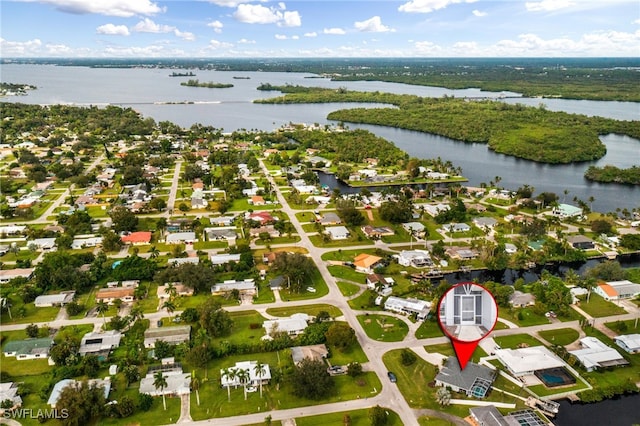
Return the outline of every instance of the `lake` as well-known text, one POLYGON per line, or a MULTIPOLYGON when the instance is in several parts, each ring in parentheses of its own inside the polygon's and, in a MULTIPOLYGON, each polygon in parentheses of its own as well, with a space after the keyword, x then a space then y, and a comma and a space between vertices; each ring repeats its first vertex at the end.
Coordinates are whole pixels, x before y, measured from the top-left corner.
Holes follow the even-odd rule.
MULTIPOLYGON (((227 89, 211 89, 180 86, 189 78, 167 77, 174 70, 147 68, 124 69, 5 64, 0 67, 3 82, 35 84, 38 88, 27 96, 2 99, 14 102, 49 104, 107 105, 114 104, 130 107, 158 121, 168 120, 184 127, 199 123, 231 131, 238 129, 272 130, 290 122, 327 124, 326 115, 336 109, 360 106, 376 107, 370 104, 330 104, 276 105, 254 104, 252 100, 277 96, 279 92, 267 92, 255 90, 261 82, 276 85, 288 84, 334 88, 345 87, 350 90, 389 92, 433 97, 450 96, 484 97, 519 96, 509 92, 493 93, 473 89, 457 90, 383 82, 335 82, 322 78, 308 78, 311 74, 298 73, 232 72, 197 70, 194 78, 204 82, 231 83, 235 87, 227 89), (186 101, 194 104, 165 104, 186 101), (236 75, 250 79, 233 79, 236 75)), ((640 164, 640 141, 619 135, 608 135, 601 138, 607 146, 607 154, 597 161, 570 165, 556 165, 540 164, 495 153, 482 144, 469 144, 434 135, 378 126, 348 125, 367 129, 393 142, 411 155, 421 158, 441 158, 461 167, 470 184, 478 186, 500 176, 503 186, 514 189, 526 183, 536 188, 536 192, 549 191, 557 193, 563 201, 571 203, 574 196, 584 200, 594 197, 593 209, 607 213, 618 208, 640 208, 640 188, 626 185, 592 183, 583 178, 587 166, 611 164, 622 168, 640 164)), ((629 102, 612 102, 527 98, 502 98, 506 102, 536 106, 542 103, 552 110, 636 121, 640 116, 640 104, 629 102)))

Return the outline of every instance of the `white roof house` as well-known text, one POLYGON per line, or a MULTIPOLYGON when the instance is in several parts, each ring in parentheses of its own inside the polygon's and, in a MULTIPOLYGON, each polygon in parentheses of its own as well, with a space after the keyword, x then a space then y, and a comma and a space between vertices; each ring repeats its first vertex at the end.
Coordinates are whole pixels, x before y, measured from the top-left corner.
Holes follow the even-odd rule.
POLYGON ((167 384, 167 386, 161 389, 154 386, 155 377, 153 372, 147 374, 140 382, 139 392, 153 396, 172 395, 181 395, 190 393, 191 375, 190 373, 184 373, 179 370, 174 370, 170 371, 163 371, 162 374, 167 384))
POLYGON ((450 206, 446 204, 439 203, 437 204, 425 204, 420 207, 423 207, 425 212, 434 217, 438 215, 440 212, 449 210, 450 206))
POLYGON ((155 342, 161 340, 170 344, 178 344, 184 342, 188 342, 190 338, 191 326, 189 325, 182 326, 176 326, 156 328, 150 328, 144 331, 144 346, 147 348, 155 348, 155 342))
POLYGON ((604 282, 597 285, 594 289, 595 292, 607 300, 613 300, 634 298, 636 296, 640 294, 640 285, 627 280, 619 280, 621 281, 604 282))
POLYGON ((177 258, 172 258, 168 259, 167 264, 167 265, 171 265, 178 266, 188 263, 195 264, 199 264, 200 259, 196 256, 191 257, 177 258))
POLYGON ((44 307, 63 306, 72 301, 75 295, 75 291, 65 291, 57 294, 47 295, 43 295, 36 297, 34 302, 36 307, 44 307))
POLYGON ((74 249, 80 249, 88 247, 94 247, 98 246, 102 244, 103 238, 101 237, 91 237, 87 238, 77 238, 72 241, 71 248, 74 249))
POLYGON ((185 243, 190 244, 198 241, 195 232, 188 231, 190 232, 183 232, 171 233, 166 236, 165 242, 168 244, 176 244, 185 243))
MULTIPOLYGON (((6 382, 4 383, 0 383, 0 401, 4 401, 9 400, 13 402, 13 407, 18 407, 22 405, 22 399, 18 392, 18 384, 13 382, 6 382)), ((4 409, 0 409, 0 411, 4 411, 4 409)))
POLYGON ((103 332, 90 332, 85 334, 82 339, 80 345, 79 352, 81 355, 92 354, 103 354, 107 355, 111 350, 118 347, 123 334, 115 329, 103 332))
POLYGON ((566 366, 563 361, 544 346, 531 347, 515 349, 499 349, 494 352, 499 361, 516 377, 533 374, 535 370, 540 370, 566 366))
POLYGON ((567 351, 576 357, 588 372, 599 368, 623 365, 627 365, 628 363, 619 352, 605 344, 595 337, 588 336, 580 339, 582 349, 571 351, 567 351))
POLYGON ((391 296, 387 298, 384 304, 384 308, 393 312, 409 314, 417 314, 418 319, 424 319, 428 314, 431 306, 430 302, 417 299, 407 299, 391 296))
POLYGON ((398 263, 403 266, 423 267, 428 266, 433 264, 430 257, 430 253, 425 250, 415 249, 417 250, 403 250, 398 254, 393 256, 398 259, 398 263))
POLYGON ((570 205, 566 204, 560 204, 552 209, 552 214, 561 218, 567 218, 581 216, 582 214, 582 209, 575 206, 570 205))
POLYGON ((406 223, 403 223, 402 226, 407 232, 414 232, 419 234, 425 231, 425 227, 422 223, 418 222, 410 222, 406 223))
POLYGON ((332 240, 341 240, 348 239, 350 234, 349 230, 344 226, 335 226, 331 227, 327 227, 324 231, 329 235, 332 240))
POLYGON ((255 284, 254 279, 246 279, 241 281, 233 280, 227 280, 221 283, 214 284, 211 288, 212 295, 217 295, 224 294, 237 290, 243 294, 253 294, 257 293, 257 288, 255 284))
POLYGON ((308 325, 309 315, 302 313, 297 313, 288 318, 282 318, 274 320, 268 320, 263 322, 263 326, 267 334, 271 333, 274 329, 279 332, 284 332, 295 337, 305 331, 308 325))
POLYGON ((471 227, 465 223, 451 223, 443 226, 443 229, 448 232, 452 233, 463 232, 467 232, 471 230, 471 227))
POLYGON ((210 256, 210 260, 213 266, 221 265, 226 264, 232 261, 235 262, 239 262, 240 260, 240 254, 214 254, 210 256))
POLYGON ((614 340, 617 345, 629 353, 640 353, 640 334, 635 333, 637 334, 622 335, 615 337, 614 340))
MULTIPOLYGON (((237 362, 234 367, 228 369, 237 371, 240 370, 245 370, 249 376, 248 384, 253 386, 261 384, 259 382, 268 383, 271 378, 271 372, 268 364, 263 364, 262 374, 260 376, 256 370, 257 361, 245 361, 241 362, 237 362)), ((221 387, 227 387, 232 386, 236 387, 242 385, 238 377, 230 378, 224 374, 224 370, 220 370, 221 378, 221 387)))
MULTIPOLYGON (((55 408, 58 400, 63 389, 69 386, 79 386, 79 382, 75 380, 71 379, 63 379, 55 384, 52 391, 47 403, 49 405, 53 408, 55 408)), ((89 385, 96 385, 103 388, 105 398, 109 398, 108 397, 111 387, 110 377, 105 380, 95 379, 88 380, 89 385)))
POLYGON ((55 242, 56 238, 38 238, 28 242, 27 246, 34 244, 39 250, 50 250, 57 246, 55 242))
POLYGON ((13 279, 20 277, 30 279, 32 276, 35 268, 14 268, 16 269, 0 270, 0 283, 7 283, 13 279))

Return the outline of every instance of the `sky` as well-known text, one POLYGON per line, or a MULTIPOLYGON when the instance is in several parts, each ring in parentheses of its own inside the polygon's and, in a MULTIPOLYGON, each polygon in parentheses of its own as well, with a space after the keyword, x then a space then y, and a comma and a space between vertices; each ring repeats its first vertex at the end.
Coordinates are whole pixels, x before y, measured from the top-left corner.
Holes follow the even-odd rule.
POLYGON ((0 57, 110 57, 127 58, 308 57, 640 57, 640 0, 394 0, 360 1, 305 0, 299 1, 204 0, 166 1, 144 0, 0 0, 0 57))

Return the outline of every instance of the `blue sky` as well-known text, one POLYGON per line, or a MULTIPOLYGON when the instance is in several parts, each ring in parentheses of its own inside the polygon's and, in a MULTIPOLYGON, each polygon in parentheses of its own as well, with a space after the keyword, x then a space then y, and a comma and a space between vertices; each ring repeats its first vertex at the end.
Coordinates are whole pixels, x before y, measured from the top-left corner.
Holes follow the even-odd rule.
POLYGON ((636 0, 421 0, 337 1, 315 0, 293 1, 260 1, 210 0, 188 1, 120 0, 0 0, 0 57, 615 57, 640 57, 640 2, 636 0))

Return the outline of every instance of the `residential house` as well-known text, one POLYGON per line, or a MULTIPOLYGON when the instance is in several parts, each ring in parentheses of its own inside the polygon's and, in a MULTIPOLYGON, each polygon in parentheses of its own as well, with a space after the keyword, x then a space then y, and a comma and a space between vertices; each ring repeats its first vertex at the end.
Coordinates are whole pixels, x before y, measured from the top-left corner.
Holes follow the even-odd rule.
POLYGON ((118 287, 114 288, 105 288, 99 289, 96 295, 96 299, 98 302, 103 301, 108 304, 113 304, 115 300, 119 299, 125 302, 133 302, 134 298, 134 288, 129 288, 118 287))
POLYGON ((416 314, 419 320, 424 320, 429 313, 432 304, 429 302, 413 298, 407 299, 393 296, 389 296, 384 303, 384 308, 387 310, 398 313, 407 314, 416 314))
POLYGON ((154 348, 157 341, 161 340, 167 343, 174 345, 190 341, 191 325, 182 325, 180 326, 153 328, 146 329, 144 333, 144 344, 145 348, 154 348))
POLYGON ((198 241, 195 232, 190 231, 188 232, 181 232, 171 233, 166 236, 165 241, 168 244, 192 244, 198 241))
POLYGON ((580 217, 583 213, 581 208, 566 204, 560 204, 553 208, 551 214, 562 219, 564 219, 576 217, 580 217))
POLYGON ((239 262, 240 260, 240 254, 213 254, 210 256, 210 260, 213 266, 223 265, 228 263, 231 262, 239 262))
POLYGON ((327 348, 325 344, 317 344, 319 345, 298 346, 292 347, 291 350, 292 359, 295 365, 297 365, 305 359, 309 359, 313 361, 322 361, 328 357, 329 353, 327 348))
POLYGON ((236 228, 232 226, 221 226, 219 227, 209 227, 204 229, 204 233, 206 236, 208 241, 216 241, 223 240, 227 241, 231 245, 235 245, 235 243, 237 236, 236 228))
POLYGON ((263 197, 258 195, 253 195, 248 201, 249 204, 255 206, 264 206, 266 203, 263 197))
POLYGON ((406 223, 403 223, 402 226, 408 233, 418 236, 422 235, 425 231, 425 227, 422 223, 418 222, 410 222, 406 223))
POLYGON ((423 267, 432 266, 433 262, 430 257, 430 253, 425 250, 415 249, 417 250, 403 250, 398 254, 392 256, 397 259, 397 260, 400 265, 409 267, 410 266, 419 268, 423 267))
POLYGON ((512 412, 507 415, 503 415, 494 405, 485 405, 483 406, 469 408, 470 416, 465 419, 468 423, 474 426, 544 426, 549 424, 548 421, 543 420, 536 412, 530 409, 520 410, 512 412))
POLYGON ((121 237, 121 241, 126 244, 138 245, 145 244, 150 244, 152 236, 152 232, 148 231, 137 231, 121 237))
POLYGON ((38 250, 44 250, 42 251, 52 250, 56 247, 56 243, 55 242, 56 238, 38 238, 28 242, 27 246, 31 246, 31 245, 35 246, 38 250))
POLYGON ((453 259, 464 260, 469 260, 474 259, 480 254, 475 250, 468 247, 461 247, 451 246, 446 249, 445 252, 447 255, 453 259))
POLYGON ((249 233, 250 237, 259 237, 264 233, 268 234, 270 238, 276 238, 281 236, 280 231, 279 231, 272 225, 264 225, 266 226, 262 226, 255 228, 250 228, 249 233))
POLYGON ((617 345, 623 349, 628 353, 633 354, 640 353, 640 334, 636 333, 635 334, 621 335, 615 337, 614 340, 617 345))
POLYGON ((267 335, 270 335, 275 332, 283 332, 293 337, 297 336, 303 333, 308 326, 309 316, 303 313, 292 314, 289 318, 280 318, 273 320, 268 320, 263 322, 263 327, 267 335))
POLYGON ((118 347, 123 334, 116 330, 108 330, 110 331, 98 332, 89 332, 84 335, 80 343, 79 354, 83 356, 89 354, 98 356, 99 358, 106 359, 106 358, 112 350, 118 347))
POLYGON ((477 227, 484 230, 488 230, 492 229, 498 224, 497 220, 491 217, 477 217, 472 220, 472 221, 477 227))
POLYGON ((313 194, 317 192, 318 192, 318 188, 314 185, 307 185, 305 181, 301 179, 294 179, 290 181, 290 185, 297 191, 301 194, 313 194))
POLYGON ((0 283, 7 283, 15 278, 22 278, 29 279, 33 276, 34 268, 16 268, 14 269, 0 270, 0 283))
POLYGON ((387 227, 375 227, 370 225, 366 225, 361 228, 362 232, 369 238, 380 238, 384 236, 391 236, 395 234, 395 233, 391 228, 387 227))
POLYGON ((174 266, 178 266, 189 263, 190 264, 199 264, 200 260, 201 259, 197 256, 192 256, 188 257, 174 258, 169 258, 167 261, 167 265, 174 266))
POLYGON ((448 211, 451 207, 447 204, 438 203, 436 204, 425 204, 421 205, 421 209, 422 207, 426 213, 433 217, 437 216, 440 213, 444 211, 448 211))
POLYGON ((382 261, 381 257, 376 256, 364 253, 362 253, 355 257, 353 262, 356 271, 364 273, 369 274, 373 273, 374 268, 382 261))
POLYGON ((471 227, 465 223, 451 223, 443 226, 443 229, 447 232, 452 233, 456 233, 469 232, 471 229, 471 227))
POLYGON ((72 241, 71 248, 74 249, 78 249, 94 247, 101 246, 103 238, 99 236, 97 237, 80 238, 76 238, 72 241))
POLYGON ((509 254, 513 254, 517 252, 517 246, 511 243, 505 243, 505 253, 509 254))
MULTIPOLYGON (((194 289, 183 284, 178 282, 172 284, 175 291, 176 296, 185 297, 191 297, 194 293, 194 289)), ((165 299, 169 299, 171 295, 168 291, 169 285, 165 284, 163 285, 159 285, 157 289, 157 296, 159 300, 165 299)))
POLYGON ((327 226, 328 225, 338 225, 342 223, 341 219, 337 214, 332 212, 328 212, 328 213, 323 214, 319 221, 321 225, 327 226))
POLYGON ((63 306, 69 303, 74 299, 75 295, 75 291, 64 291, 57 294, 43 295, 36 297, 34 302, 36 307, 44 307, 63 306))
POLYGON ((0 234, 3 235, 12 235, 21 234, 25 231, 26 227, 25 225, 7 225, 5 226, 0 226, 0 234))
POLYGON ((567 352, 576 357, 583 366, 589 372, 602 368, 617 366, 628 365, 629 363, 619 352, 605 344, 595 337, 588 336, 580 339, 580 344, 582 349, 570 351, 567 352))
POLYGON ((10 382, 6 382, 4 383, 0 383, 0 401, 10 401, 13 405, 7 409, 0 407, 0 415, 2 415, 8 410, 14 410, 18 408, 22 405, 22 399, 18 392, 19 388, 18 383, 10 382))
POLYGON ((640 285, 627 280, 620 280, 622 281, 604 282, 600 282, 594 289, 594 291, 608 301, 633 298, 640 294, 640 285))
POLYGON ((509 303, 515 308, 519 308, 523 307, 532 306, 535 304, 536 298, 533 294, 529 293, 525 293, 521 291, 515 290, 512 294, 509 299, 509 303))
POLYGON ((211 288, 211 295, 225 295, 230 293, 234 290, 238 290, 241 295, 257 295, 258 290, 255 284, 254 279, 247 279, 243 280, 227 280, 221 283, 214 284, 211 288))
POLYGON ((199 209, 206 208, 207 204, 208 204, 206 199, 204 198, 204 194, 202 190, 201 189, 197 189, 195 190, 194 190, 191 196, 191 201, 190 199, 192 209, 199 209))
POLYGON ((495 350, 495 355, 500 362, 505 366, 510 373, 516 377, 520 377, 534 374, 535 371, 562 367, 566 365, 561 359, 547 348, 543 346, 528 347, 515 349, 499 349, 495 350))
MULTIPOLYGON (((67 386, 79 387, 81 382, 71 379, 63 379, 55 384, 52 390, 49 398, 47 404, 52 408, 56 408, 56 405, 64 388, 69 387, 67 386)), ((107 399, 111 388, 111 384, 110 377, 108 377, 104 380, 98 379, 89 379, 88 384, 92 386, 96 386, 102 388, 104 392, 105 399, 107 399)))
POLYGON ((435 378, 435 382, 436 386, 446 387, 450 388, 453 392, 465 393, 468 397, 482 398, 486 396, 496 378, 497 374, 496 370, 488 367, 471 362, 467 363, 464 369, 461 369, 458 360, 454 355, 447 359, 435 378))
MULTIPOLYGON (((263 364, 263 368, 260 372, 256 370, 257 361, 245 361, 241 362, 237 362, 234 367, 230 367, 229 370, 240 371, 238 370, 243 370, 247 373, 249 377, 246 385, 255 387, 261 384, 268 384, 271 378, 271 372, 268 364, 263 364)), ((225 375, 224 370, 220 370, 221 378, 221 386, 226 388, 232 386, 236 388, 244 384, 240 382, 240 378, 235 373, 233 378, 225 375)))
POLYGON ((49 351, 53 343, 52 339, 48 337, 44 338, 32 338, 21 340, 11 340, 5 344, 2 350, 5 356, 10 357, 14 357, 18 360, 43 359, 48 357, 49 351))
POLYGON ((224 216, 210 217, 209 220, 211 224, 211 225, 215 226, 224 227, 229 227, 234 224, 233 223, 236 217, 237 216, 231 215, 229 216, 224 216))
POLYGON ((567 241, 573 248, 578 249, 587 250, 595 248, 595 244, 593 240, 585 236, 581 235, 571 235, 566 238, 567 241))
POLYGON ((349 230, 344 226, 331 226, 333 227, 328 227, 325 229, 325 233, 329 235, 332 241, 333 240, 344 240, 349 238, 350 234, 349 230))
POLYGON ((278 291, 283 289, 283 284, 285 283, 285 279, 283 275, 279 275, 269 281, 269 288, 273 291, 278 290, 278 291))
POLYGON ((162 368, 160 371, 167 385, 162 388, 157 388, 154 384, 156 379, 155 376, 158 370, 150 371, 145 377, 140 380, 139 393, 154 396, 175 396, 186 395, 191 392, 191 373, 184 373, 181 367, 177 368, 162 368))
POLYGON ((262 225, 275 222, 277 219, 272 216, 270 212, 266 211, 260 211, 256 212, 250 212, 252 213, 246 212, 245 217, 247 220, 251 220, 259 222, 262 225))

